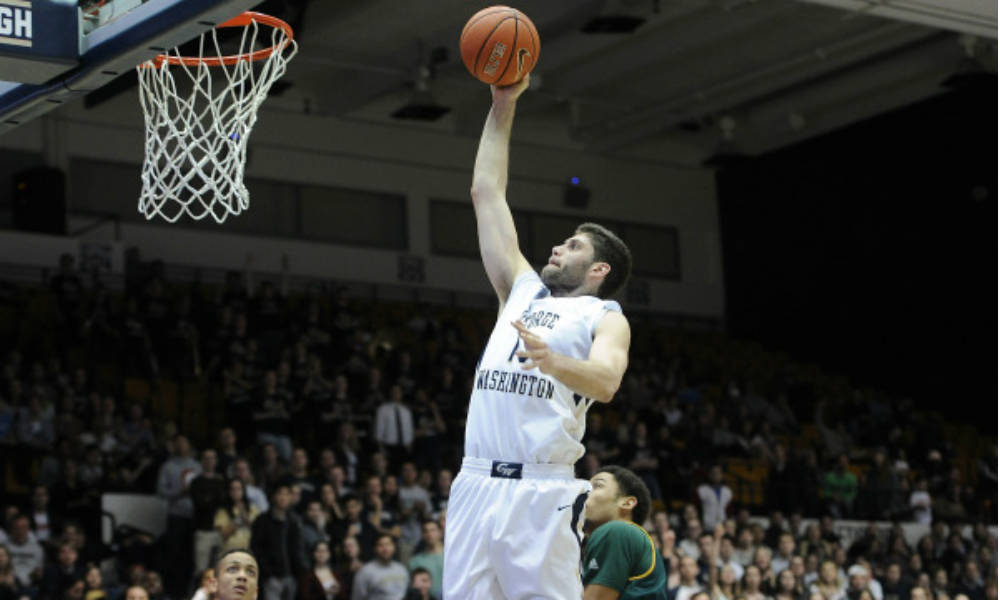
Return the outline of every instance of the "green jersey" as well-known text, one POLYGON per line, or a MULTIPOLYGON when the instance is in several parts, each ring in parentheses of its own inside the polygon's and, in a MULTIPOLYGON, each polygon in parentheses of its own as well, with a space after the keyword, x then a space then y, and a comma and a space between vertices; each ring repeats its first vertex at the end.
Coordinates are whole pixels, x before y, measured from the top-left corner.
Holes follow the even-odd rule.
POLYGON ((665 600, 667 596, 667 572, 651 538, 644 528, 630 521, 615 520, 601 525, 588 538, 582 564, 582 579, 584 586, 592 584, 601 585, 618 591, 622 600, 665 600))

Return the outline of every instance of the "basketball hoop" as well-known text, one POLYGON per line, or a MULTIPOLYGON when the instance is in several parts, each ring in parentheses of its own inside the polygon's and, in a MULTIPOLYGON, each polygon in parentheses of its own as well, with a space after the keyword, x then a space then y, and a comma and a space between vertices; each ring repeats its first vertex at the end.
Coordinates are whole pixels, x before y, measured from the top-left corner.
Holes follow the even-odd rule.
POLYGON ((182 56, 177 47, 137 66, 141 104, 145 120, 145 157, 141 174, 142 186, 138 209, 148 220, 159 215, 171 223, 186 215, 197 221, 210 215, 218 223, 249 208, 249 194, 243 182, 247 142, 261 105, 273 83, 284 74, 288 61, 298 52, 291 27, 279 18, 253 12, 246 12, 200 35, 197 56, 182 56), (224 52, 217 33, 221 28, 242 28, 237 47, 233 53, 224 52), (270 28, 270 45, 265 44, 262 25, 270 28))

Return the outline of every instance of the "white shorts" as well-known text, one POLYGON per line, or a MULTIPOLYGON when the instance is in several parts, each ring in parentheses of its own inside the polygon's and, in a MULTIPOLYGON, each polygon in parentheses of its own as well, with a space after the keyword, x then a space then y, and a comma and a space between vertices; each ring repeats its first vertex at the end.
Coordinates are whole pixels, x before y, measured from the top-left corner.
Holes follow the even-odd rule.
POLYGON ((445 525, 443 592, 444 600, 465 600, 580 599, 583 591, 579 573, 584 504, 591 487, 588 481, 575 479, 572 466, 549 464, 523 464, 466 457, 451 487, 445 525))

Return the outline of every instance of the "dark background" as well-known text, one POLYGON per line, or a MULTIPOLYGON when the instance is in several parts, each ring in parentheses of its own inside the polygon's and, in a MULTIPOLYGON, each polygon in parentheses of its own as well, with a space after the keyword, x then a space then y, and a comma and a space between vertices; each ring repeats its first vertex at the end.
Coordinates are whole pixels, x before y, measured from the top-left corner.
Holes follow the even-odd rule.
POLYGON ((718 172, 720 226, 723 242, 728 328, 733 337, 756 341, 850 377, 853 383, 912 398, 917 406, 946 411, 995 432, 996 358, 994 342, 996 291, 997 80, 995 76, 926 101, 766 155, 727 162, 718 172), (988 407, 989 419, 981 419, 982 404, 988 407))

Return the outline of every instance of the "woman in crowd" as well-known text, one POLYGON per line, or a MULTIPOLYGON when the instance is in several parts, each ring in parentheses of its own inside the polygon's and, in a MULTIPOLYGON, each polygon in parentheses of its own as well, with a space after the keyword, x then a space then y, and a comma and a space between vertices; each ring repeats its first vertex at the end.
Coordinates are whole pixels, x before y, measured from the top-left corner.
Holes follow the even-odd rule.
POLYGON ((229 479, 227 486, 228 494, 226 506, 217 510, 214 521, 215 528, 220 532, 223 541, 220 550, 220 554, 232 549, 248 548, 250 544, 251 525, 259 514, 259 509, 248 501, 244 484, 240 479, 229 479))
POLYGON ((361 556, 361 547, 357 539, 353 536, 346 536, 341 544, 339 555, 335 570, 338 574, 338 579, 343 583, 345 590, 344 597, 350 597, 355 574, 364 566, 361 556))
POLYGON ((762 587, 763 580, 761 571, 754 563, 746 567, 742 583, 742 592, 741 597, 747 600, 769 600, 769 597, 763 592, 762 587))
POLYGON ((806 595, 803 587, 799 584, 793 571, 789 568, 781 571, 777 578, 777 589, 774 595, 775 600, 804 600, 806 595))
POLYGON ((715 585, 711 596, 713 600, 736 600, 738 593, 738 589, 736 573, 732 565, 726 564, 719 571, 718 581, 715 585))
POLYGON ((334 600, 346 598, 346 589, 335 573, 331 565, 331 552, 328 542, 320 541, 313 546, 312 553, 312 568, 304 573, 301 578, 299 592, 301 600, 334 600))
POLYGON ((217 583, 214 568, 206 568, 201 574, 199 587, 195 592, 191 600, 215 600, 217 589, 217 583))
POLYGON ((818 580, 810 587, 810 593, 818 593, 822 595, 825 600, 845 600, 845 584, 839 576, 836 564, 831 560, 826 560, 821 563, 818 580))

